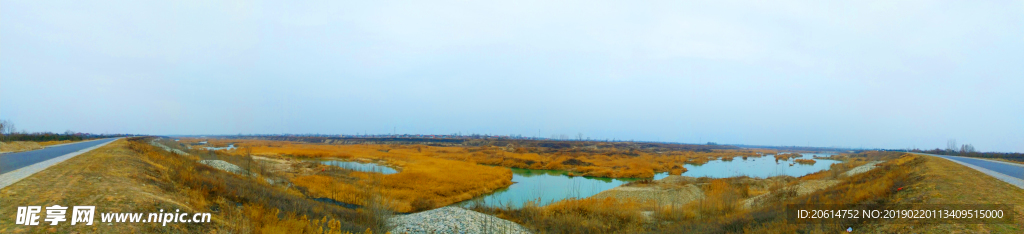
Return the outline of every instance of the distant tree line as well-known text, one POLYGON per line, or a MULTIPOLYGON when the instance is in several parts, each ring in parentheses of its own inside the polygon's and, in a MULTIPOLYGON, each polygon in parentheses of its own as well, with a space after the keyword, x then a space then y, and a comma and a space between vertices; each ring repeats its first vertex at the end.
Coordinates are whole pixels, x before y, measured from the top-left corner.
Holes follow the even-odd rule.
POLYGON ((2 137, 2 141, 6 142, 15 141, 62 141, 64 140, 79 141, 87 138, 83 135, 73 135, 59 134, 47 132, 42 133, 30 133, 26 134, 20 133, 9 134, 5 134, 2 137))
POLYGON ((947 142, 946 150, 937 148, 932 150, 913 150, 913 152, 917 152, 943 155, 960 156, 984 158, 999 158, 1008 160, 1024 162, 1024 153, 1013 153, 991 152, 978 152, 972 144, 966 144, 958 145, 956 140, 952 139, 947 142))
POLYGON ((38 132, 30 133, 24 130, 18 131, 14 124, 12 122, 5 120, 0 120, 0 141, 4 142, 19 141, 62 141, 64 140, 77 141, 89 139, 115 137, 128 136, 123 134, 100 134, 78 133, 68 130, 63 133, 43 132, 38 132))

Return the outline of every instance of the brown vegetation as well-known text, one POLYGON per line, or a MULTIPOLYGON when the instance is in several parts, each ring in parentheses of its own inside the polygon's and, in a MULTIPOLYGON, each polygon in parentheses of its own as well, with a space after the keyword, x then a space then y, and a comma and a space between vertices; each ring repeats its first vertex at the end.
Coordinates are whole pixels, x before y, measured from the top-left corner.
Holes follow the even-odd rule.
POLYGON ((14 141, 12 142, 0 142, 0 152, 17 152, 35 150, 45 148, 37 142, 25 141, 14 141))
POLYGON ((487 144, 476 146, 438 146, 393 144, 389 145, 344 145, 244 139, 197 139, 183 138, 181 142, 190 143, 206 141, 211 145, 224 146, 231 144, 241 147, 252 147, 255 155, 288 155, 297 157, 355 159, 361 158, 380 159, 392 164, 401 164, 388 158, 408 156, 418 156, 470 162, 479 164, 528 169, 563 170, 582 176, 620 178, 650 178, 656 173, 662 172, 683 173, 686 168, 676 167, 685 163, 699 165, 715 159, 730 160, 734 157, 758 157, 775 151, 765 150, 737 149, 672 150, 672 148, 644 148, 638 145, 623 145, 619 143, 589 143, 595 145, 575 147, 570 143, 558 142, 551 145, 522 143, 518 145, 510 143, 504 146, 487 144))
POLYGON ((776 161, 783 160, 788 160, 791 158, 798 158, 802 157, 802 155, 797 153, 786 153, 784 154, 778 154, 774 156, 776 161))
POLYGON ((252 155, 290 160, 297 159, 317 160, 322 159, 368 161, 386 165, 401 171, 394 174, 382 175, 378 173, 351 171, 332 166, 321 165, 315 162, 301 163, 294 163, 279 172, 294 184, 300 186, 308 196, 327 198, 348 204, 365 205, 370 194, 366 193, 368 187, 379 188, 387 201, 386 207, 399 212, 410 212, 431 209, 470 199, 511 185, 512 173, 510 169, 476 164, 459 160, 451 160, 439 157, 430 157, 447 147, 408 146, 392 145, 333 145, 259 140, 227 141, 216 139, 192 139, 184 138, 179 143, 190 145, 200 141, 207 141, 209 145, 225 146, 234 143, 239 149, 228 151, 221 150, 213 153, 226 156, 241 155, 248 149, 252 155))
MULTIPOLYGON (((676 175, 683 173, 687 170, 680 165, 686 162, 699 163, 695 159, 705 162, 710 159, 727 158, 738 156, 760 156, 765 152, 754 150, 719 150, 653 152, 632 148, 562 148, 553 151, 548 148, 485 145, 472 147, 458 146, 392 145, 346 145, 243 139, 206 139, 184 138, 179 142, 196 147, 221 147, 233 144, 241 148, 230 151, 218 151, 227 154, 239 154, 240 149, 250 149, 252 154, 265 157, 327 159, 370 161, 399 169, 399 173, 381 176, 380 183, 391 203, 390 207, 396 211, 407 212, 434 208, 462 201, 511 185, 511 171, 507 169, 484 166, 478 164, 531 169, 563 170, 574 176, 651 178, 657 172, 669 172, 676 175), (197 145, 204 140, 206 145, 197 145)), ((372 173, 354 172, 342 174, 328 172, 323 168, 317 167, 299 171, 291 171, 291 182, 306 188, 311 196, 324 197, 351 204, 362 204, 365 196, 359 192, 372 173)))
POLYGON ((795 163, 804 164, 812 165, 816 163, 816 161, 812 159, 795 159, 794 161, 795 163))
POLYGON ((309 189, 309 195, 330 198, 342 202, 360 205, 364 205, 368 195, 361 188, 370 186, 381 188, 385 196, 391 201, 389 205, 391 209, 401 212, 410 212, 431 209, 470 199, 479 195, 489 193, 497 189, 506 187, 511 184, 512 173, 509 169, 478 165, 466 162, 420 157, 403 159, 411 160, 401 162, 405 165, 399 173, 384 175, 378 173, 350 172, 345 176, 336 176, 317 174, 297 177, 292 180, 295 184, 309 189))
MULTIPOLYGON (((902 203, 908 203, 906 190, 898 193, 899 188, 915 189, 943 183, 926 178, 938 169, 931 160, 918 156, 894 152, 869 152, 864 154, 845 155, 847 162, 833 165, 830 170, 796 178, 783 176, 764 179, 754 179, 742 177, 716 179, 698 178, 673 182, 700 185, 705 196, 691 203, 679 205, 667 205, 630 199, 620 200, 611 197, 601 198, 570 199, 542 207, 528 205, 522 208, 473 207, 478 211, 489 213, 517 222, 539 233, 620 233, 627 232, 686 233, 833 233, 852 227, 856 230, 889 230, 884 232, 909 232, 908 225, 877 226, 873 224, 835 223, 820 225, 791 224, 786 221, 785 204, 864 204, 865 208, 883 208, 902 203), (846 177, 843 172, 869 161, 884 161, 876 169, 846 177), (753 197, 763 197, 757 207, 744 207, 742 201, 753 197)), ((991 202, 1020 202, 1021 196, 991 202)), ((659 183, 635 183, 628 186, 655 186, 659 183)), ((951 195, 971 192, 963 190, 950 190, 951 195)), ((963 167, 950 170, 975 172, 963 167)), ((961 200, 954 203, 975 203, 975 201, 961 200)), ((954 225, 946 225, 954 230, 962 230, 954 225)), ((1013 190, 1011 185, 998 188, 1013 190)), ((996 226, 998 228, 1009 228, 1013 225, 996 226)), ((1022 192, 1018 189, 1013 194, 1019 196, 1022 192)))
MULTIPOLYGON (((157 184, 167 193, 179 193, 185 195, 185 204, 189 204, 193 210, 215 211, 215 217, 219 213, 225 227, 232 232, 287 233, 315 233, 335 231, 361 231, 371 227, 374 218, 365 214, 366 210, 351 210, 311 200, 294 188, 267 184, 264 178, 270 176, 258 174, 253 170, 249 177, 219 170, 196 162, 198 156, 172 154, 152 146, 141 140, 129 141, 129 147, 138 154, 142 155, 145 162, 157 170, 147 173, 149 181, 174 181, 169 184, 157 184), (237 204, 242 204, 241 209, 233 209, 237 204)), ((237 165, 241 160, 224 158, 237 165)), ((245 157, 240 155, 235 158, 245 157)))
POLYGON ((4 199, 0 209, 3 213, 14 213, 17 205, 96 205, 98 222, 99 213, 116 212, 157 212, 161 209, 193 213, 212 212, 212 223, 178 223, 165 226, 151 223, 127 223, 112 225, 74 226, 16 226, 11 222, 0 222, 0 233, 48 232, 161 233, 328 233, 361 232, 373 227, 373 219, 365 209, 353 210, 311 200, 295 190, 282 186, 272 186, 262 180, 261 175, 244 176, 226 172, 196 163, 197 156, 173 154, 152 146, 142 139, 116 141, 40 172, 0 191, 4 199))
POLYGON ((39 144, 40 145, 44 147, 55 145, 72 143, 74 142, 78 142, 78 140, 60 140, 58 141, 48 141, 38 142, 39 144))

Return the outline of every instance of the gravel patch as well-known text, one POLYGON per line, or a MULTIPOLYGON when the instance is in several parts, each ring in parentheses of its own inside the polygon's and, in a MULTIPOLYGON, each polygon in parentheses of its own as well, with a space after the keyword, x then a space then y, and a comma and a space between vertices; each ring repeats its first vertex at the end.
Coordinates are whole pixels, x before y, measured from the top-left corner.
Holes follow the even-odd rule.
POLYGON ((801 196, 812 193, 816 191, 824 189, 832 186, 838 184, 841 180, 810 180, 799 183, 796 187, 797 195, 801 196))
POLYGON ((395 216, 388 220, 394 227, 390 233, 408 233, 412 234, 431 233, 531 233, 520 225, 513 222, 492 216, 458 207, 450 206, 412 214, 395 216))
POLYGON ((198 160, 199 163, 205 164, 218 169, 242 175, 246 175, 247 171, 235 165, 222 160, 198 160))
POLYGON ((174 149, 164 145, 157 142, 157 139, 155 139, 150 142, 152 146, 153 145, 159 147, 169 152, 171 152, 180 155, 189 155, 189 154, 183 151, 176 149, 174 149))
POLYGON ((869 171, 875 168, 877 164, 881 163, 881 161, 874 161, 854 168, 844 173, 845 176, 851 176, 869 171))

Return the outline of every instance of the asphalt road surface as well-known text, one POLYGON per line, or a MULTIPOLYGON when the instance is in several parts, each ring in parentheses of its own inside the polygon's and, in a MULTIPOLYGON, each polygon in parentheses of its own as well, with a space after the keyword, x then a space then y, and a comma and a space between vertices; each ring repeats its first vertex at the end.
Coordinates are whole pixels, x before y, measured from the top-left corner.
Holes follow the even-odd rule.
POLYGON ((941 157, 961 164, 969 167, 1021 188, 1024 189, 1024 165, 1006 162, 985 159, 943 155, 925 154, 930 156, 941 157))
POLYGON ((109 138, 85 142, 73 143, 64 145, 49 147, 37 150, 14 153, 10 153, 0 154, 0 174, 2 174, 57 157, 111 141, 118 139, 116 138, 109 138))
POLYGON ((1013 165, 1009 163, 1003 162, 996 162, 973 158, 961 157, 938 155, 934 155, 937 156, 970 164, 984 168, 1020 179, 1024 179, 1024 165, 1013 165))

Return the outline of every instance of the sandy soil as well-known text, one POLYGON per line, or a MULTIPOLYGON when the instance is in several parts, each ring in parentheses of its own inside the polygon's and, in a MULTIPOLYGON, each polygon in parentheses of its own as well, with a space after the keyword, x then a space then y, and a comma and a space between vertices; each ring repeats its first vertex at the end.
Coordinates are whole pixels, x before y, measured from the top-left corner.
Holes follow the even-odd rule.
POLYGON ((669 177, 656 181, 650 184, 627 186, 621 186, 598 193, 591 197, 600 198, 613 197, 619 199, 636 199, 640 201, 646 201, 653 200, 660 204, 672 204, 681 205, 704 197, 704 193, 699 187, 691 183, 696 181, 697 178, 680 176, 669 176, 669 177))

